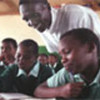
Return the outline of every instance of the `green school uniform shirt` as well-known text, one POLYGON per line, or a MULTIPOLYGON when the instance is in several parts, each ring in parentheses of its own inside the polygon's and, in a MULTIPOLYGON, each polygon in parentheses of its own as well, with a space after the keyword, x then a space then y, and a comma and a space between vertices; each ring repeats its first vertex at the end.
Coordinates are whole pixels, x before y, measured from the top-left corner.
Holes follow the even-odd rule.
MULTIPOLYGON (((53 76, 48 79, 47 82, 48 87, 52 88, 55 87, 62 86, 70 82, 84 82, 84 81, 80 76, 79 74, 73 76, 73 78, 71 78, 70 74, 67 72, 65 68, 62 69, 57 73, 53 76)), ((81 95, 76 99, 72 99, 71 100, 75 100, 79 99, 80 100, 84 99, 85 100, 99 100, 100 98, 100 70, 99 70, 95 78, 92 83, 91 83, 87 85, 85 83, 85 86, 81 95)), ((63 97, 62 99, 58 99, 60 100, 64 100, 63 97)), ((68 99, 66 100, 70 100, 71 99, 68 99)))

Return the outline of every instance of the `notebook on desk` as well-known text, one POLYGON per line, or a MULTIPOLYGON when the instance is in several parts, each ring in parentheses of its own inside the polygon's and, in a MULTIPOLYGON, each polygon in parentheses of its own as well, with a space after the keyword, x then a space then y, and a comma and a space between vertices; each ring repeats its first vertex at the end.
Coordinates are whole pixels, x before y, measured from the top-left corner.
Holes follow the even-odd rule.
POLYGON ((24 94, 18 93, 0 93, 0 100, 56 100, 54 99, 40 99, 34 98, 30 96, 24 94))
POLYGON ((0 100, 25 100, 28 99, 26 100, 34 99, 32 97, 24 94, 18 93, 0 93, 0 100))

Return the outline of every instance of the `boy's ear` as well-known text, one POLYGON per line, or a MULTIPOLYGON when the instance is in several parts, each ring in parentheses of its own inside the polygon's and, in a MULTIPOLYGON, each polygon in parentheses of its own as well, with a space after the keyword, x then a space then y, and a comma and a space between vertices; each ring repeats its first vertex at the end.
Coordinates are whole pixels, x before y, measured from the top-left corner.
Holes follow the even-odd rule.
POLYGON ((93 51, 95 49, 95 45, 92 41, 92 43, 89 43, 88 46, 88 51, 89 53, 93 51))

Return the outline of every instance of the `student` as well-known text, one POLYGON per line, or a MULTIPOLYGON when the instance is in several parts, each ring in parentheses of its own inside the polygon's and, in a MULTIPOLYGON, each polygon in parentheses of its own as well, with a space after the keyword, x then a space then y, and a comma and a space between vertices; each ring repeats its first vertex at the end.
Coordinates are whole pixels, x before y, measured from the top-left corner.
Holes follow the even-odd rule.
POLYGON ((4 38, 6 39, 2 40, 1 46, 1 50, 0 59, 1 57, 0 62, 0 73, 2 73, 7 67, 9 65, 13 64, 15 61, 15 56, 17 48, 17 44, 16 40, 15 40, 11 38, 4 38))
POLYGON ((33 94, 33 92, 37 85, 45 81, 46 81, 46 79, 52 75, 51 69, 50 71, 47 67, 41 65, 37 60, 38 54, 38 45, 35 41, 28 39, 29 40, 25 40, 20 43, 17 50, 16 55, 16 60, 17 64, 10 66, 10 68, 4 72, 2 74, 0 77, 1 81, 0 84, 1 84, 0 86, 1 92, 10 92, 14 91, 24 93, 32 96, 33 94))
MULTIPOLYGON (((37 88, 34 93, 36 95, 34 96, 40 97, 51 98, 58 97, 70 99, 71 98, 81 98, 81 100, 82 100, 83 97, 85 100, 89 99, 90 100, 100 99, 100 94, 99 96, 100 90, 100 68, 98 62, 99 64, 100 46, 99 41, 96 35, 91 31, 87 29, 82 28, 78 29, 74 29, 68 32, 60 38, 59 48, 59 52, 62 58, 62 62, 64 66, 65 67, 56 74, 50 78, 45 82, 39 86, 37 88), (74 75, 73 80, 74 81, 70 80, 70 77, 68 73, 67 75, 67 71, 71 72, 74 75)), ((62 100, 61 98, 60 100, 62 100)))
POLYGON ((70 30, 78 28, 87 28, 91 30, 96 33, 100 40, 100 30, 99 28, 100 24, 100 20, 97 14, 92 10, 88 8, 84 7, 80 5, 73 4, 69 4, 61 7, 61 8, 56 9, 50 6, 49 2, 46 0, 20 0, 19 7, 20 13, 24 21, 25 20, 28 24, 29 26, 33 27, 40 32, 37 33, 39 33, 45 43, 46 47, 47 48, 49 52, 53 52, 58 51, 58 44, 60 36, 64 33, 70 30))
POLYGON ((42 54, 39 54, 38 59, 39 62, 43 65, 48 67, 48 55, 44 53, 40 53, 42 54))
POLYGON ((48 64, 51 69, 52 69, 52 73, 54 74, 58 72, 62 67, 63 69, 63 66, 61 62, 59 60, 58 56, 55 54, 51 53, 50 55, 49 53, 48 60, 48 64))

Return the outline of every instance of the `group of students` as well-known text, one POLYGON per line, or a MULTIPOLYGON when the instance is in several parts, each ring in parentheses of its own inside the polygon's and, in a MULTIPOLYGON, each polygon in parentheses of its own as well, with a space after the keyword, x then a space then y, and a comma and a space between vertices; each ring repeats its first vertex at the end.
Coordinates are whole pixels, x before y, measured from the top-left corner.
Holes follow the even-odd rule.
POLYGON ((38 44, 34 41, 30 39, 24 40, 17 46, 17 44, 14 39, 8 38, 2 41, 1 53, 2 57, 1 62, 2 62, 2 66, 0 66, 0 69, 3 69, 1 70, 0 71, 0 91, 3 92, 18 92, 25 93, 31 95, 33 95, 33 91, 36 86, 37 85, 43 82, 49 77, 53 74, 52 73, 49 67, 46 67, 39 63, 37 59, 38 55, 38 44), (14 47, 14 45, 15 43, 17 48, 14 47))
POLYGON ((58 51, 62 58, 62 63, 64 67, 58 72, 52 76, 51 77, 52 72, 49 69, 45 71, 48 67, 40 67, 41 66, 43 66, 37 62, 38 48, 37 43, 32 40, 26 40, 21 42, 18 46, 16 54, 16 61, 14 65, 12 65, 0 75, 0 91, 11 92, 12 90, 18 92, 24 93, 40 98, 56 98, 60 100, 69 99, 67 100, 81 99, 92 100, 96 100, 100 99, 100 64, 99 66, 100 62, 99 63, 100 57, 100 30, 99 28, 100 24, 100 20, 96 13, 90 9, 79 5, 75 5, 73 4, 62 6, 61 8, 55 9, 50 6, 47 0, 20 0, 19 7, 20 13, 22 17, 28 24, 28 25, 33 27, 38 30, 40 35, 43 39, 45 43, 48 50, 49 51, 53 52, 54 51, 58 51), (43 71, 38 72, 40 71, 38 70, 42 68, 43 68, 43 71), (23 74, 28 76, 24 77, 21 73, 25 73, 23 74), (28 78, 29 76, 33 76, 32 78, 28 78), (9 84, 6 83, 9 81, 9 84))
POLYGON ((63 63, 62 65, 61 60, 58 54, 56 53, 51 53, 47 55, 48 54, 42 53, 40 54, 39 54, 38 58, 38 62, 39 60, 41 64, 45 65, 45 66, 50 68, 52 72, 52 74, 54 74, 58 72, 62 67, 63 69, 63 63))
MULTIPOLYGON (((41 98, 51 98, 66 99, 64 98, 71 99, 89 99, 93 100, 98 99, 100 98, 99 91, 100 93, 100 69, 99 65, 100 51, 100 43, 98 38, 93 32, 88 29, 84 28, 77 28, 79 29, 74 29, 61 36, 59 44, 59 54, 60 54, 62 58, 62 62, 64 66, 61 70, 52 76, 52 73, 49 67, 44 66, 37 61, 38 53, 38 46, 36 42, 32 40, 28 39, 23 41, 18 45, 17 50, 15 55, 16 59, 14 60, 14 64, 11 63, 11 64, 6 67, 9 67, 5 69, 0 75, 0 91, 3 92, 16 92, 25 93, 25 94, 41 98)), ((3 44, 7 44, 5 43, 3 42, 3 44)), ((4 48, 5 47, 1 48, 4 49, 4 48)), ((7 50, 6 47, 5 50, 7 50)), ((6 61, 8 60, 3 60, 6 61)))

